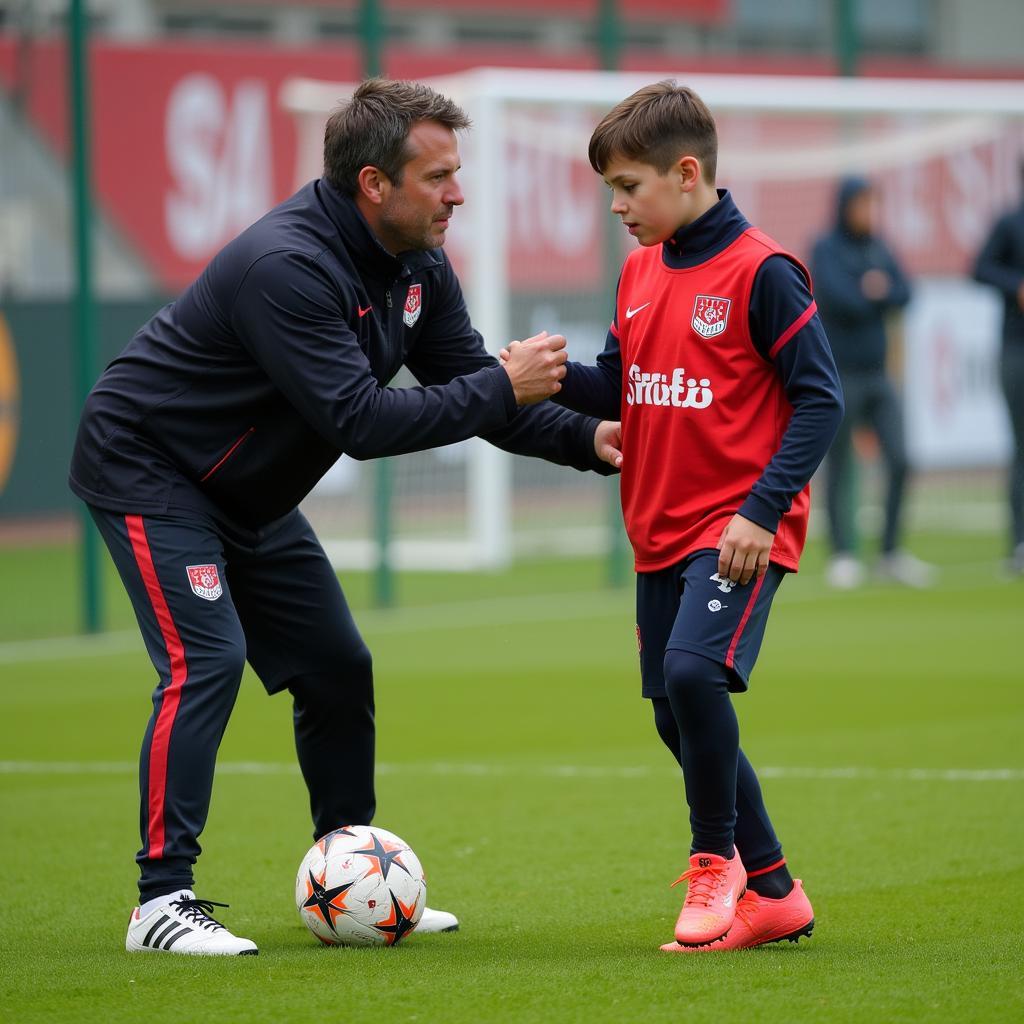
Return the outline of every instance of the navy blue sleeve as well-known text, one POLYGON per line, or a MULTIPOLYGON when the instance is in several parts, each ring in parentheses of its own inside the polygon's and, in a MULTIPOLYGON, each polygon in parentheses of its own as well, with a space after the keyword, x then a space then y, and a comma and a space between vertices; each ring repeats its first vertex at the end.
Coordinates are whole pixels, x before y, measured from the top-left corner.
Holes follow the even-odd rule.
POLYGON ((775 532, 783 515, 790 509, 793 499, 807 485, 828 450, 843 418, 843 401, 840 381, 817 309, 803 272, 790 260, 780 254, 768 258, 759 269, 753 285, 750 306, 750 333, 760 354, 774 364, 794 411, 779 447, 738 512, 769 531, 775 532))
POLYGON ((314 430, 338 449, 359 460, 401 454, 449 444, 506 425, 516 413, 514 393, 506 371, 497 366, 473 367, 444 386, 400 389, 381 387, 343 314, 335 284, 313 259, 297 252, 279 251, 264 255, 249 268, 235 295, 231 315, 234 328, 257 363, 314 430))
POLYGON ((1015 266, 1012 260, 1012 228, 1010 216, 1004 216, 997 221, 978 255, 973 270, 973 275, 977 281, 994 286, 1008 299, 1015 300, 1024 280, 1024 267, 1015 266))
MULTIPOLYGON (((441 286, 442 291, 414 348, 406 357, 406 364, 420 382, 429 385, 446 384, 459 375, 497 367, 497 360, 487 352, 480 334, 473 329, 457 279, 446 260, 441 286)), ((618 471, 597 457, 593 442, 598 420, 557 407, 549 401, 519 408, 507 426, 480 433, 485 440, 508 452, 542 458, 550 462, 609 475, 618 471)))
POLYGON ((552 399, 559 404, 585 414, 608 420, 619 420, 621 415, 621 357, 618 338, 614 332, 614 324, 607 334, 605 348, 597 357, 597 365, 593 366, 570 362, 566 366, 566 376, 562 382, 562 390, 552 399))
MULTIPOLYGON (((616 421, 621 419, 622 366, 617 320, 614 315, 606 336, 605 347, 596 359, 596 367, 570 362, 566 366, 566 375, 562 382, 562 389, 553 399, 559 404, 585 414, 616 421)), ((615 309, 617 309, 617 284, 615 309)))

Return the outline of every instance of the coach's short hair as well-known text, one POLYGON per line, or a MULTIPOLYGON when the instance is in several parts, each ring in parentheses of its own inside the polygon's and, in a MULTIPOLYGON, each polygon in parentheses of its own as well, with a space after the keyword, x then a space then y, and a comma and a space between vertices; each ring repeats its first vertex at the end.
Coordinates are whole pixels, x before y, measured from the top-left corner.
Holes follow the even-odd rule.
POLYGON ((651 165, 663 175, 683 156, 692 155, 700 161, 704 179, 711 184, 715 183, 718 143, 715 121, 708 107, 693 90, 668 79, 641 88, 609 111, 596 127, 590 140, 588 155, 593 168, 599 175, 617 157, 641 161, 651 165))
POLYGON ((408 138, 411 128, 418 122, 433 121, 454 131, 469 128, 472 122, 462 109, 451 100, 423 84, 407 81, 372 78, 360 84, 350 99, 337 106, 327 120, 324 138, 324 177, 339 190, 351 196, 358 192, 358 174, 366 166, 376 167, 397 185, 401 183, 403 168, 412 156, 408 151, 408 138))

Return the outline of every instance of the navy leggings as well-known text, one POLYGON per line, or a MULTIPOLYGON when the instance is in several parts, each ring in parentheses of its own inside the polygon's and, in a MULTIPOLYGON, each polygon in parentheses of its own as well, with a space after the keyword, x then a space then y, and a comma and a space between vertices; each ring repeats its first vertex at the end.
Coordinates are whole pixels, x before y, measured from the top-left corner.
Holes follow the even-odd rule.
POLYGON ((665 697, 652 697, 657 732, 683 770, 693 838, 691 850, 730 856, 735 844, 748 871, 760 871, 783 860, 782 850, 765 807, 756 773, 739 746, 737 721, 729 692, 730 674, 724 665, 690 652, 670 650, 665 654, 665 697))

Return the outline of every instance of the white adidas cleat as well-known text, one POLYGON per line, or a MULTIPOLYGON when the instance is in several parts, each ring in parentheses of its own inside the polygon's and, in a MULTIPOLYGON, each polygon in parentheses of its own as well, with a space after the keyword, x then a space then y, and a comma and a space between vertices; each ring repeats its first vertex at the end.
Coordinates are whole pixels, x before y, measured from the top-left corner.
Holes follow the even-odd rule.
POLYGON ((197 900, 191 890, 182 890, 167 897, 167 902, 158 906, 144 917, 140 917, 140 909, 136 906, 131 915, 125 944, 127 952, 165 952, 188 955, 258 955, 258 947, 250 940, 237 937, 211 916, 212 907, 228 905, 205 900, 197 900))
POLYGON ((425 907, 421 917, 415 928, 415 932, 420 934, 457 931, 459 927, 459 920, 454 914, 425 907))

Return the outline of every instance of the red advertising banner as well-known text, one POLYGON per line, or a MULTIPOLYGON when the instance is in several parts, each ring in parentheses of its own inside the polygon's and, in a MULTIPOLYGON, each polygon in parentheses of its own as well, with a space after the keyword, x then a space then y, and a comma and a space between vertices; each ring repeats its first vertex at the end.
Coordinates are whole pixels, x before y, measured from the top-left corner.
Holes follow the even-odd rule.
MULTIPOLYGON (((349 81, 359 75, 355 51, 340 49, 303 50, 218 46, 123 47, 98 42, 91 50, 92 124, 95 188, 103 207, 169 288, 183 287, 199 272, 214 252, 292 190, 295 141, 292 117, 280 107, 278 95, 282 82, 298 73, 349 81)), ((33 47, 28 109, 38 127, 59 154, 66 152, 66 74, 63 48, 53 43, 33 47)), ((10 40, 0 40, 0 78, 9 89, 14 85, 15 51, 10 40)))
MULTIPOLYGON (((186 286, 221 246, 295 189, 297 178, 319 174, 316 152, 298 169, 296 121, 281 105, 281 85, 295 75, 340 82, 359 79, 358 52, 350 45, 291 48, 261 44, 157 44, 131 47, 98 40, 91 47, 92 123, 95 186, 104 210, 168 291, 186 286)), ((862 137, 881 191, 885 232, 913 273, 962 274, 995 213, 1017 195, 1017 162, 1024 151, 1024 129, 1018 120, 982 138, 973 130, 952 153, 936 156, 930 133, 913 124, 869 125, 862 137), (919 152, 919 156, 902 162, 902 152, 919 152)), ((517 288, 558 291, 598 283, 608 204, 584 154, 593 112, 547 112, 538 123, 553 119, 557 136, 574 139, 572 149, 541 144, 546 133, 521 132, 509 142, 506 163, 509 186, 510 273, 517 288)), ((843 168, 816 154, 814 147, 834 136, 841 154, 846 128, 830 118, 779 119, 732 114, 720 118, 720 181, 733 188, 747 216, 797 252, 805 254, 814 235, 832 223, 835 180, 843 168)), ((0 36, 0 87, 21 94, 31 121, 60 157, 66 153, 66 72, 63 46, 54 38, 20 50, 12 37, 0 36)), ((593 66, 592 55, 543 54, 524 48, 478 46, 468 50, 430 52, 394 46, 387 51, 387 73, 395 77, 424 78, 480 65, 593 66)), ((454 220, 449 249, 457 265, 465 266, 473 242, 468 208, 454 220)), ((467 186, 473 178, 472 135, 465 145, 467 186)))

